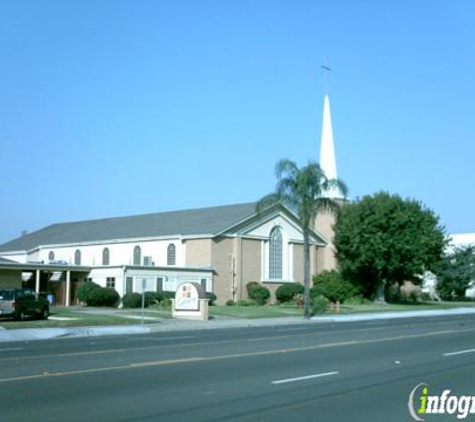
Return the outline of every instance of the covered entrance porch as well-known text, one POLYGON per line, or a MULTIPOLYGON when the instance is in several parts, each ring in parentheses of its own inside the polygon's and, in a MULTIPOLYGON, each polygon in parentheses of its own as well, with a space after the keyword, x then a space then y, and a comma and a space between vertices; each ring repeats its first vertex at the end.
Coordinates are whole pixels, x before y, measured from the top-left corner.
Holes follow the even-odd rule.
POLYGON ((4 283, 0 283, 6 287, 21 287, 33 290, 49 299, 52 305, 68 306, 77 304, 77 292, 80 282, 86 281, 91 268, 82 266, 42 264, 30 263, 22 264, 11 261, 7 263, 3 261, 0 264, 0 282, 3 276, 9 275, 9 279, 4 283), (12 270, 16 275, 15 279, 11 279, 12 270))

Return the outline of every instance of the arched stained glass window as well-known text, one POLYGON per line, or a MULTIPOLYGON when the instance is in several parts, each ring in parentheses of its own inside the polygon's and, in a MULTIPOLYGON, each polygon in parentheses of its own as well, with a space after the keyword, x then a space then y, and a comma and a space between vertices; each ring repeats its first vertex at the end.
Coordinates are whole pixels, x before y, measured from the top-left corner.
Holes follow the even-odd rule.
POLYGON ((50 251, 48 257, 49 261, 54 261, 55 257, 55 255, 53 251, 50 251))
POLYGON ((280 227, 276 227, 271 230, 269 241, 269 279, 282 279, 282 235, 280 227))
POLYGON ((107 247, 103 249, 102 258, 102 265, 106 266, 110 265, 110 252, 108 248, 107 247))
POLYGON ((141 249, 139 245, 135 246, 133 253, 133 265, 141 265, 141 249))
POLYGON ((176 263, 176 248, 174 244, 172 243, 168 245, 167 250, 167 265, 175 265, 176 263))

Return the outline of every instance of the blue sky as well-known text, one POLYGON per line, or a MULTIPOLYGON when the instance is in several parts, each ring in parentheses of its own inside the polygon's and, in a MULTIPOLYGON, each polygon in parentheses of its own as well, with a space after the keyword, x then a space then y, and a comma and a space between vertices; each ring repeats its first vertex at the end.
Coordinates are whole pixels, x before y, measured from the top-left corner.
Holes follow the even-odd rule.
POLYGON ((351 199, 383 190, 420 200, 439 215, 448 232, 475 232, 473 174, 475 144, 475 1, 343 1, 265 0, 45 1, 0 1, 0 147, 1 171, 0 243, 19 236, 22 230, 32 231, 52 223, 253 201, 275 188, 274 165, 283 156, 304 164, 310 159, 318 160, 324 89, 320 66, 325 56, 332 69, 329 84, 339 177, 349 185, 351 199))

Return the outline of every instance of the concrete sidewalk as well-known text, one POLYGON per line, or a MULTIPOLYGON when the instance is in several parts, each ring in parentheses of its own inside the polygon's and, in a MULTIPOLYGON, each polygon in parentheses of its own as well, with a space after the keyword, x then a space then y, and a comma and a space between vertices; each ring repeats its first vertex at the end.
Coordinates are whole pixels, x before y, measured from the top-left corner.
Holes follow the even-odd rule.
POLYGON ((0 342, 43 340, 58 338, 87 337, 114 335, 143 334, 161 332, 171 332, 197 330, 201 330, 224 329, 288 325, 305 323, 311 323, 312 321, 303 319, 300 317, 282 318, 244 319, 213 319, 206 321, 163 319, 158 324, 136 325, 124 325, 81 327, 49 328, 21 329, 14 329, 10 330, 0 329, 0 342))
POLYGON ((309 324, 322 323, 337 323, 391 319, 450 316, 475 314, 475 308, 455 308, 457 309, 418 311, 387 312, 343 315, 321 316, 312 317, 309 321, 298 317, 265 318, 259 319, 213 319, 206 321, 166 319, 161 320, 159 324, 147 325, 135 325, 57 328, 19 329, 8 330, 0 329, 0 342, 43 340, 58 338, 63 338, 116 335, 126 335, 197 330, 224 329, 256 327, 266 327, 292 325, 305 323, 309 324))

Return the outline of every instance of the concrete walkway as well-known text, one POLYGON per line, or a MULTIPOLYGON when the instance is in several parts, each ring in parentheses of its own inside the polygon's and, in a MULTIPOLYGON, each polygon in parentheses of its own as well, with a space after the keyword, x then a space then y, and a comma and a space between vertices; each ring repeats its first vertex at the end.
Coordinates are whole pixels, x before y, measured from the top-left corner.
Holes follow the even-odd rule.
POLYGON ((214 319, 206 321, 163 319, 157 324, 143 326, 139 325, 125 325, 86 327, 52 328, 0 330, 0 342, 43 340, 57 338, 63 338, 97 336, 137 334, 197 330, 222 329, 257 327, 268 327, 308 323, 338 323, 375 320, 423 317, 436 317, 475 314, 475 308, 455 308, 457 309, 417 311, 372 313, 360 314, 325 316, 316 316, 307 321, 299 317, 288 317, 253 319, 214 319))

